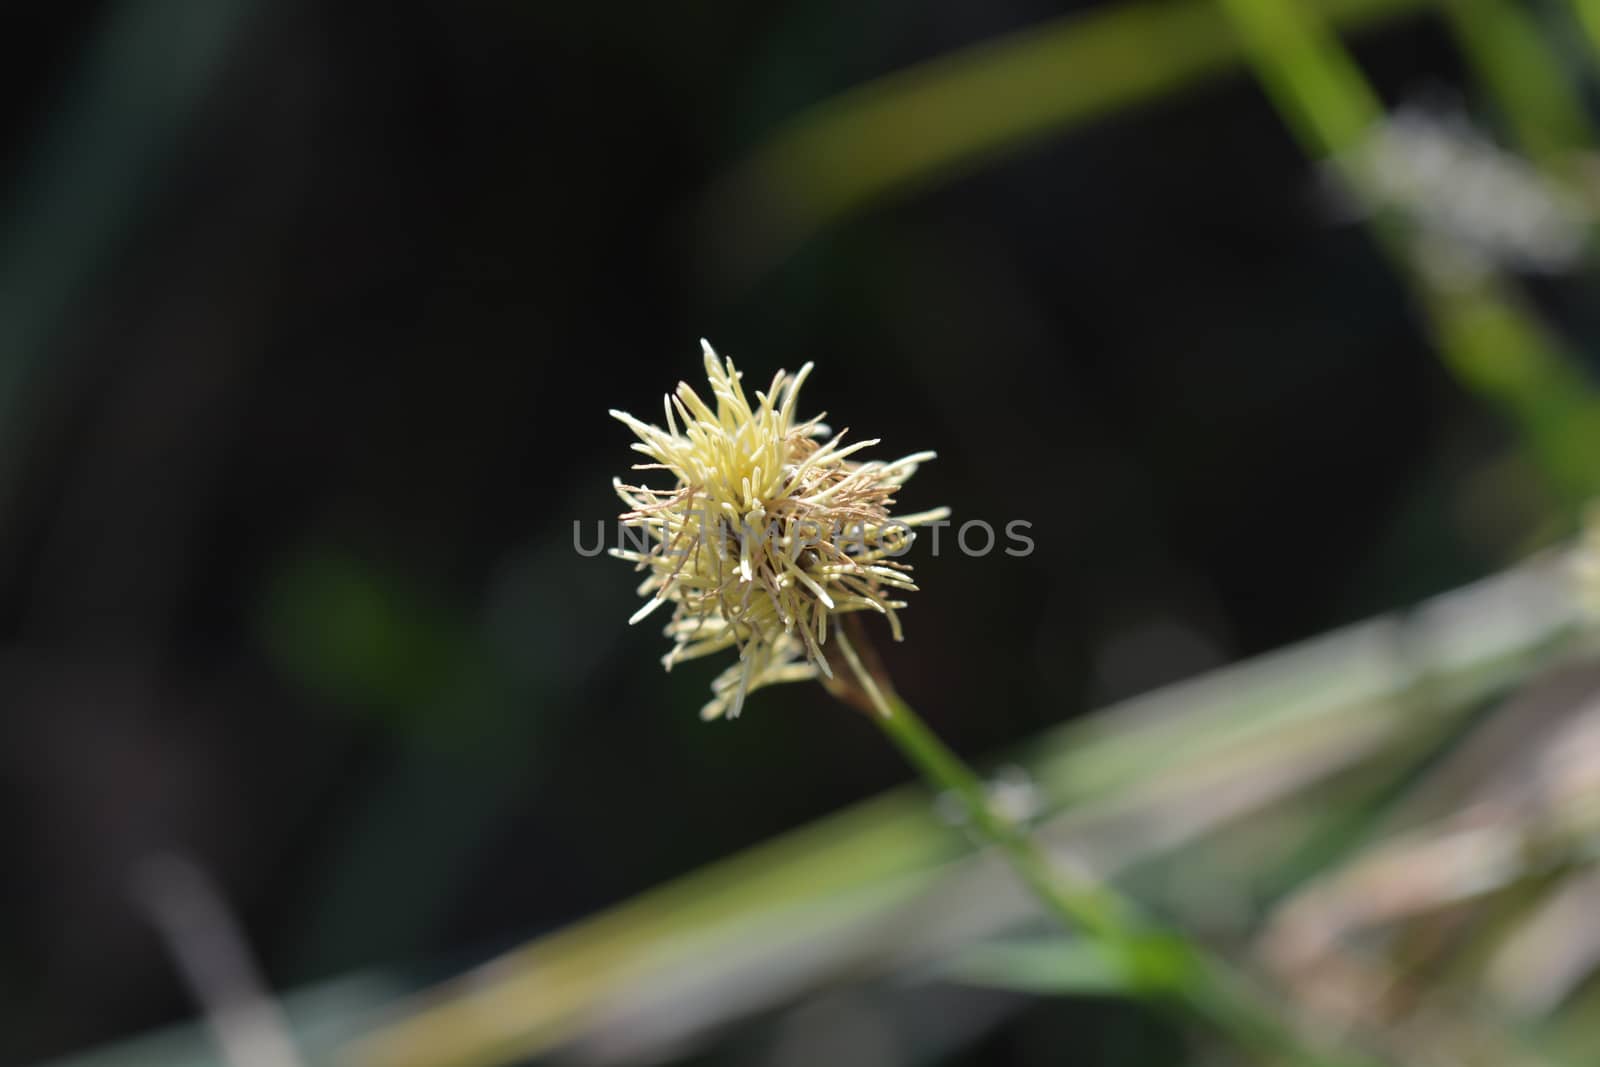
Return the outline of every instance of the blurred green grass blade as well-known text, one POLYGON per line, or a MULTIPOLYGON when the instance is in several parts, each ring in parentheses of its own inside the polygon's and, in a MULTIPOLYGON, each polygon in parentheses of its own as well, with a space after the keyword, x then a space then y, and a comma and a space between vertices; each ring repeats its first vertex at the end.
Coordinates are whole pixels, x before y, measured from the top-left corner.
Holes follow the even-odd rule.
MULTIPOLYGON (((932 59, 845 92, 793 118, 712 189, 703 225, 733 247, 730 255, 747 274, 767 269, 824 227, 888 195, 939 181, 1038 139, 1174 93, 1237 66, 1241 57, 1239 40, 1213 0, 1133 0, 1073 15, 932 59)), ((1426 7, 1431 0, 1304 0, 1341 28, 1355 30, 1426 7)))
POLYGON ((1573 8, 1591 48, 1591 52, 1596 60, 1600 62, 1600 0, 1571 0, 1573 8))
POLYGON ((1600 491, 1600 400, 1590 379, 1531 311, 1507 289, 1490 279, 1460 291, 1437 288, 1423 292, 1441 358, 1457 381, 1501 410, 1518 428, 1529 453, 1570 520, 1600 491))
POLYGON ((1376 122, 1383 117, 1383 106, 1333 32, 1331 26, 1299 3, 1274 0, 1219 0, 1232 17, 1261 82, 1306 152, 1314 158, 1333 157, 1357 147, 1376 122))
POLYGON ((1520 149, 1540 166, 1556 176, 1572 178, 1577 152, 1592 151, 1596 143, 1594 129, 1575 85, 1566 78, 1559 55, 1551 48, 1530 11, 1523 5, 1505 0, 1443 0, 1442 7, 1461 49, 1510 128, 1520 149))
MULTIPOLYGON (((316 1064, 508 1064, 570 1044, 591 1042, 615 1060, 619 1041, 655 1048, 763 1010, 832 979, 904 969, 917 974, 976 940, 997 935, 1032 914, 1007 872, 970 857, 960 838, 936 820, 921 789, 899 789, 731 858, 507 954, 425 996, 387 1004, 365 995, 310 1011, 319 994, 286 998, 291 1021, 316 1064)), ((1457 714, 1560 654, 1580 617, 1565 559, 1545 559, 1422 605, 1152 693, 1045 733, 1016 756, 1031 769, 1046 816, 1044 831, 1112 872, 1188 844, 1261 813, 1279 821, 1294 810, 1315 821, 1362 791, 1376 759, 1454 732, 1457 714)), ((193 1025, 129 1041, 56 1065, 215 1064, 204 1030, 193 1025)), ((1195 868, 1181 862, 1162 878, 1182 882, 1195 868)), ((1293 840, 1299 825, 1278 827, 1293 840)))
MULTIPOLYGON (((646 1050, 770 1008, 830 980, 910 966, 919 968, 978 939, 996 936, 1036 913, 1009 873, 979 856, 936 819, 921 789, 899 789, 730 858, 508 953, 406 1005, 346 1051, 341 1061, 362 1067, 494 1067, 592 1040, 615 1055, 619 1046, 646 1050)), ((1263 810, 1281 811, 1286 797, 1370 765, 1376 755, 1451 734, 1464 711, 1549 659, 1580 617, 1565 561, 1548 559, 1421 606, 1151 694, 1048 732, 1014 755, 1036 783, 1044 836, 1055 846, 1069 845, 1097 870, 1116 873, 1263 810)))
MULTIPOLYGON (((1444 365, 1459 382, 1500 410, 1519 431, 1569 522, 1600 488, 1600 466, 1593 461, 1600 448, 1600 397, 1565 347, 1503 277, 1486 267, 1444 273, 1423 258, 1416 240, 1382 202, 1369 204, 1372 234, 1416 296, 1444 365)), ((1383 116, 1381 102, 1331 28, 1314 9, 1295 0, 1219 0, 1238 26, 1261 84, 1309 156, 1344 166, 1353 194, 1365 195, 1361 173, 1348 169, 1383 116)))
POLYGON ((1084 939, 1065 936, 1002 940, 975 945, 961 951, 933 971, 937 977, 966 984, 1028 993, 1052 995, 1118 995, 1133 992, 1129 983, 1101 947, 1084 939))

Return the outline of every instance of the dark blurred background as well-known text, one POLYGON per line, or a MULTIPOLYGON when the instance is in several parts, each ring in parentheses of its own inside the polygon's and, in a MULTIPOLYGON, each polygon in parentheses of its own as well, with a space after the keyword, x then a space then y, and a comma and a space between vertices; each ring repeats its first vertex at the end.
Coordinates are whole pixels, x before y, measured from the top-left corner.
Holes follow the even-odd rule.
MULTIPOLYGON (((211 871, 274 987, 285 988, 372 966, 433 979, 908 777, 880 737, 808 685, 760 692, 738 722, 702 725, 695 714, 717 664, 660 672, 657 626, 626 627, 636 579, 621 562, 575 555, 572 524, 615 516, 609 480, 632 460, 608 406, 650 417, 678 379, 696 380, 704 335, 755 380, 816 360, 803 409, 883 441, 880 457, 937 449, 901 501, 996 523, 1027 519, 1038 550, 1026 559, 921 554, 906 643, 889 651, 901 688, 963 752, 988 752, 1106 702, 1294 641, 1486 573, 1514 555, 1536 525, 1540 493, 1507 456, 1509 432, 1439 367, 1399 286, 1360 229, 1338 221, 1268 104, 1241 71, 880 202, 773 258, 753 254, 765 217, 717 193, 722 177, 794 113, 860 82, 1090 4, 1022 2, 585 5, 494 0, 370 3, 101 1, 20 7, 5 17, 0 332, 0 692, 0 1059, 28 1063, 185 1018, 196 1011, 129 890, 140 857, 177 847, 211 871)), ((1438 24, 1407 18, 1357 39, 1358 55, 1389 99, 1451 91, 1459 60, 1438 24)), ((1026 1037, 1003 1029, 976 1062, 1022 1062, 1026 1037)), ((1032 1025, 1078 1027, 1085 1007, 1042 1005, 1032 1025)), ((1551 283, 1540 295, 1575 330, 1577 298, 1551 283)))

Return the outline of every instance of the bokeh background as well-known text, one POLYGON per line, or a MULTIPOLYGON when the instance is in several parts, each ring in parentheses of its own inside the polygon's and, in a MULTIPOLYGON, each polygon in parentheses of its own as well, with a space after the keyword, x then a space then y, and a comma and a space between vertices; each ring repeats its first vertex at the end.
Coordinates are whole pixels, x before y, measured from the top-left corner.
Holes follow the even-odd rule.
MULTIPOLYGON (((1547 482, 1517 420, 1439 354, 1415 295, 1234 54, 1189 71, 1189 36, 1102 36, 1098 62, 1042 65, 1090 104, 1055 103, 1003 77, 1008 56, 1124 13, 1199 12, 1216 41, 1232 40, 1220 7, 1158 2, 647 4, 82 0, 13 11, 0 38, 3 215, 0 236, 0 1060, 34 1063, 186 1022, 200 1011, 135 890, 150 857, 178 851, 207 874, 272 990, 292 991, 358 973, 413 991, 910 778, 873 728, 807 685, 760 692, 738 722, 703 725, 695 714, 717 664, 661 672, 655 623, 628 629, 635 578, 621 562, 577 555, 572 536, 619 511, 608 484, 632 459, 610 406, 649 416, 678 379, 696 379, 703 335, 757 380, 814 359, 805 407, 884 442, 880 456, 938 450, 901 499, 996 524, 1025 519, 1038 547, 1028 558, 919 552, 907 642, 886 651, 901 690, 961 752, 1001 753, 1104 705, 1263 654, 1495 572, 1572 529, 1573 498, 1547 482), (825 125, 875 78, 950 74, 950 57, 990 57, 996 80, 914 102, 864 141, 825 125), (1031 108, 1043 117, 988 141, 982 133, 1031 108), (1123 98, 1093 94, 1131 76, 1152 82, 1123 98)), ((833 982, 644 1056, 691 1063, 798 1063, 785 1034, 844 1033, 834 1063, 1175 1063, 1184 1028, 1112 997, 1031 998, 890 984, 841 1009, 833 982), (929 1017, 976 1002, 981 1022, 927 1048, 914 1039, 929 1017)), ((1417 3, 1367 3, 1347 41, 1382 97, 1514 142, 1446 17, 1417 3)), ((1522 277, 1529 308, 1564 339, 1578 376, 1598 337, 1592 272, 1582 263, 1522 277)), ((1581 102, 1591 100, 1597 68, 1565 3, 1524 5, 1581 102)))

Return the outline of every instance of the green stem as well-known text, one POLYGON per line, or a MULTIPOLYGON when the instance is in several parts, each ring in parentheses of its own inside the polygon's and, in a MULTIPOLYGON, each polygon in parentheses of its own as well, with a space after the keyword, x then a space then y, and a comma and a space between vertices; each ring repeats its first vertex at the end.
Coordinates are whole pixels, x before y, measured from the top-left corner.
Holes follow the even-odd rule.
POLYGON ((1600 0, 1572 0, 1576 15, 1585 33, 1595 58, 1600 61, 1600 0))
POLYGON ((1054 917, 1071 929, 1082 930, 1104 950, 1134 992, 1209 1024, 1268 1063, 1348 1065, 1359 1061, 1331 1057, 1315 1049, 1231 966, 1175 932, 1164 930, 1115 889, 1057 863, 1030 833, 992 805, 982 779, 928 727, 916 712, 864 666, 843 625, 834 627, 839 648, 876 713, 872 718, 932 787, 958 797, 973 830, 999 850, 1022 881, 1054 917))
POLYGON ((1515 0, 1446 0, 1441 9, 1465 56, 1508 125, 1519 147, 1537 166, 1571 184, 1581 178, 1575 169, 1581 154, 1593 149, 1596 140, 1580 94, 1564 75, 1560 56, 1549 46, 1533 13, 1515 0))
MULTIPOLYGON (((1600 438, 1600 398, 1566 345, 1545 326, 1518 291, 1498 273, 1444 279, 1428 268, 1406 228, 1384 203, 1370 201, 1372 236, 1413 291, 1445 367, 1461 384, 1494 405, 1518 427, 1554 499, 1571 515, 1600 489, 1591 456, 1600 438)), ((1309 157, 1343 168, 1351 192, 1371 200, 1360 172, 1348 169, 1385 115, 1380 100, 1348 51, 1315 7, 1295 0, 1217 0, 1237 30, 1249 62, 1269 98, 1309 157)), ((1524 67, 1546 62, 1524 21, 1498 0, 1450 0, 1453 24, 1479 54, 1491 48, 1490 36, 1509 37, 1516 50, 1516 65, 1498 60, 1492 72, 1498 95, 1523 123, 1519 133, 1554 157, 1562 146, 1586 143, 1585 124, 1569 116, 1553 88, 1523 85, 1513 105, 1510 84, 1524 67), (1535 124, 1530 113, 1537 112, 1546 125, 1535 124)))

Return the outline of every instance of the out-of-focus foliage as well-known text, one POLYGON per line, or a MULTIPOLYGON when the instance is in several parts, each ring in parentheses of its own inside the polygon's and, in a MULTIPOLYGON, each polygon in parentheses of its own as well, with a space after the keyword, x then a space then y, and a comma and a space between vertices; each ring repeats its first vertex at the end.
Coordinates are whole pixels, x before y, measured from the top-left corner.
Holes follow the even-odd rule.
MULTIPOLYGON (((833 97, 789 121, 716 187, 703 221, 708 230, 728 230, 734 263, 748 269, 765 268, 828 225, 885 197, 948 179, 1036 141, 1165 97, 1235 67, 1240 60, 1239 45, 1220 8, 1209 0, 1132 0, 1067 16, 916 65, 833 97)), ((1314 0, 1333 22, 1355 29, 1416 11, 1426 0, 1314 0)))

